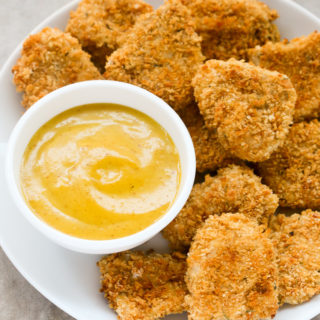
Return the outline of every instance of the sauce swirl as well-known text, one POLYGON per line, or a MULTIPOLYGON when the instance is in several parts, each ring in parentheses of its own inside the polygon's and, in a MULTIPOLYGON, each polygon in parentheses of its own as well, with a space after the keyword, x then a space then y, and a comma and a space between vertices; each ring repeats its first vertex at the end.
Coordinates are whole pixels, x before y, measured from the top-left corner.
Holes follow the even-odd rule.
POLYGON ((81 238, 99 240, 112 239, 128 236, 144 229, 165 214, 172 204, 179 188, 180 178, 180 161, 178 152, 169 134, 156 122, 145 114, 124 106, 112 104, 92 104, 77 107, 61 113, 42 126, 31 139, 25 151, 21 168, 21 187, 27 203, 33 212, 51 226, 67 234, 81 238))

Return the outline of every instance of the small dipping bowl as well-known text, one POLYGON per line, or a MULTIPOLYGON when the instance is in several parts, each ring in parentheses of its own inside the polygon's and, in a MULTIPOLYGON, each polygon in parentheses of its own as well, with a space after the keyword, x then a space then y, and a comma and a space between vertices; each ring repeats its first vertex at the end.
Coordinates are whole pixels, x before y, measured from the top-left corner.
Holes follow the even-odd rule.
POLYGON ((16 125, 9 139, 5 164, 6 178, 9 190, 13 200, 22 214, 35 228, 57 244, 74 251, 92 254, 105 254, 123 251, 137 246, 152 238, 170 223, 180 211, 188 198, 194 182, 196 164, 194 147, 188 131, 182 121, 172 108, 160 98, 149 92, 136 86, 121 82, 104 80, 92 80, 69 85, 54 91, 39 100, 29 109, 25 112, 16 125), (126 237, 109 240, 87 240, 66 234, 52 227, 37 217, 28 206, 21 189, 20 174, 21 165, 26 147, 33 136, 40 127, 57 115, 69 109, 82 105, 94 103, 109 103, 123 105, 139 111, 149 116, 163 127, 171 137, 179 153, 181 175, 179 188, 175 199, 168 211, 152 224, 141 231, 126 237))

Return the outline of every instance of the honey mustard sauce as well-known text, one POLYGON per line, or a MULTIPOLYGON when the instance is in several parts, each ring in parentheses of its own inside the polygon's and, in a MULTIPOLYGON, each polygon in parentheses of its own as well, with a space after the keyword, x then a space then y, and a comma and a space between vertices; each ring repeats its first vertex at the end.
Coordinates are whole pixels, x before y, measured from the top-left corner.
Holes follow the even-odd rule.
POLYGON ((21 188, 28 205, 35 214, 51 226, 67 234, 81 238, 99 240, 119 238, 133 234, 149 226, 167 212, 174 200, 179 189, 180 177, 180 161, 177 149, 168 133, 155 121, 146 115, 128 107, 112 104, 92 104, 77 107, 59 114, 41 127, 32 138, 25 151, 21 168, 21 188))

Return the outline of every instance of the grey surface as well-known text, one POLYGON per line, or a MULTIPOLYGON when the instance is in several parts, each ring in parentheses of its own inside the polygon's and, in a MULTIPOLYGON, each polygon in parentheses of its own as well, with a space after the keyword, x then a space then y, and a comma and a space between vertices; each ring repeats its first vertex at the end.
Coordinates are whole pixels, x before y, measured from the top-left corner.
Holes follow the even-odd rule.
MULTIPOLYGON (((69 320, 73 319, 51 303, 34 289, 16 270, 0 248, 0 320, 69 320)), ((20 41, 39 23, 51 13, 58 8, 70 1, 66 0, 0 0, 0 67, 3 64, 9 55, 20 41)), ((295 0, 299 3, 315 14, 320 16, 320 0, 295 0)), ((313 319, 320 320, 320 316, 313 319)))

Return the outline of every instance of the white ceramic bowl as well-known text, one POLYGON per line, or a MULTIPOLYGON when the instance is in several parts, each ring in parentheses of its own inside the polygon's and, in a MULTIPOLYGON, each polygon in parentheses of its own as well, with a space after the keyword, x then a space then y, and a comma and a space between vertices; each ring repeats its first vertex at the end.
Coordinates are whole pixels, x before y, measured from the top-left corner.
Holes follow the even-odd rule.
POLYGON ((195 154, 192 141, 187 129, 179 117, 168 104, 153 94, 136 86, 121 82, 104 80, 96 80, 77 83, 58 89, 39 100, 29 109, 25 112, 16 125, 10 137, 5 161, 7 182, 11 196, 21 212, 30 223, 51 240, 64 247, 78 252, 95 254, 100 253, 104 254, 122 251, 135 247, 145 242, 154 236, 172 221, 184 205, 191 191, 195 175, 195 154), (73 107, 91 103, 112 103, 124 105, 145 113, 159 123, 170 135, 178 150, 181 164, 181 181, 176 199, 168 211, 159 219, 151 225, 138 233, 123 238, 108 240, 90 240, 82 239, 68 235, 52 227, 36 216, 27 205, 22 194, 20 186, 20 166, 25 149, 35 132, 44 124, 58 114, 73 107))

